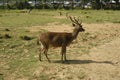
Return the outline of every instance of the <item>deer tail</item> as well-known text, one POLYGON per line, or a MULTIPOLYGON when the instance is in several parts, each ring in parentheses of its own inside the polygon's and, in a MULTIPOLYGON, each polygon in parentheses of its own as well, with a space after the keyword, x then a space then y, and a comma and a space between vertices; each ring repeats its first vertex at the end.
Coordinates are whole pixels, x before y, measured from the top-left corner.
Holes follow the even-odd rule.
POLYGON ((39 40, 38 38, 37 41, 37 45, 40 45, 39 40))

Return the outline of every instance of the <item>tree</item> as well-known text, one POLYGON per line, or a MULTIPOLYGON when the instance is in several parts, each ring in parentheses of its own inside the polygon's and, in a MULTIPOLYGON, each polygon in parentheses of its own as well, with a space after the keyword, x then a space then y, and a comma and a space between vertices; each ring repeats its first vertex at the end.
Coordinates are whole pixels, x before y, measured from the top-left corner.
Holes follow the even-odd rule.
POLYGON ((5 0, 3 0, 3 9, 5 9, 5 0))
POLYGON ((37 0, 35 0, 35 8, 37 8, 37 6, 36 3, 37 5, 37 0))
POLYGON ((120 0, 115 0, 116 4, 116 9, 119 9, 120 8, 119 1, 120 0))
POLYGON ((47 5, 46 2, 48 0, 43 0, 43 7, 45 10, 47 5))
POLYGON ((100 0, 96 0, 96 8, 98 11, 101 7, 100 0))

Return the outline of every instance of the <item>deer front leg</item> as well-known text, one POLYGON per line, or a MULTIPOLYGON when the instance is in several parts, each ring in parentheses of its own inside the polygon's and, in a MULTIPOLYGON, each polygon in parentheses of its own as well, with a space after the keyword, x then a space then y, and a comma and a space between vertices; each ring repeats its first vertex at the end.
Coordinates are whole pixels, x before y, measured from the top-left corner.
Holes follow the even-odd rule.
POLYGON ((61 55, 61 60, 63 64, 63 55, 64 57, 65 62, 66 60, 66 46, 64 45, 62 46, 61 55))
POLYGON ((61 49, 61 61, 63 64, 63 53, 61 49))
POLYGON ((67 61, 66 56, 66 46, 64 49, 64 60, 67 61))

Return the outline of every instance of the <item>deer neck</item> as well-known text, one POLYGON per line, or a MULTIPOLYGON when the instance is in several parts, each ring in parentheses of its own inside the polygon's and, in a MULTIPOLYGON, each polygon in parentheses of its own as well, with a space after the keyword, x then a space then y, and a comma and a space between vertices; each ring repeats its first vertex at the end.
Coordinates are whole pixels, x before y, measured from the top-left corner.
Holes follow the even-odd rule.
POLYGON ((75 28, 73 31, 72 35, 74 40, 75 39, 76 39, 78 35, 79 31, 79 30, 75 28))

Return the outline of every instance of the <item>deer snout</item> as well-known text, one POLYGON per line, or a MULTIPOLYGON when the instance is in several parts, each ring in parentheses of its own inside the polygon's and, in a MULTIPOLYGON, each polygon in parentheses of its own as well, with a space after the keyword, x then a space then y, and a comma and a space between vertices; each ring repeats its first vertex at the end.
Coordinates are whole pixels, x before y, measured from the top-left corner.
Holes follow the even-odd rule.
POLYGON ((85 30, 86 29, 81 30, 84 32, 85 30))
POLYGON ((84 32, 86 30, 82 28, 81 30, 80 28, 80 32, 84 32))

